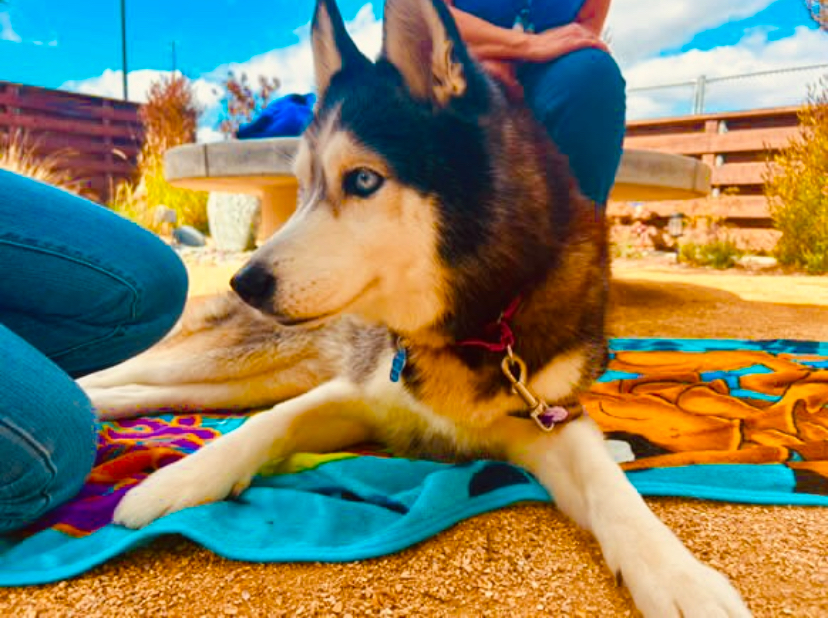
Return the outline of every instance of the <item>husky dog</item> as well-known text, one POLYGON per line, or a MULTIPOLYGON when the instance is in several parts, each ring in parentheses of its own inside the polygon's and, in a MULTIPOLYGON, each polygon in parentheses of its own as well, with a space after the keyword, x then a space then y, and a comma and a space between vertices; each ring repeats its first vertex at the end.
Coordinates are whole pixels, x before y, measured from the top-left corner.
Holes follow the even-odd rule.
POLYGON ((318 0, 312 25, 312 44, 319 101, 314 120, 301 139, 294 167, 301 188, 296 212, 280 231, 259 248, 231 282, 234 292, 191 307, 174 331, 155 347, 124 364, 80 380, 103 417, 118 418, 158 410, 270 408, 192 455, 158 471, 126 495, 115 512, 115 522, 137 529, 170 512, 240 494, 263 464, 299 451, 324 452, 371 440, 383 442, 401 455, 461 459, 488 457, 506 460, 529 470, 546 486, 563 512, 597 537, 610 568, 627 586, 645 616, 746 616, 750 614, 725 577, 699 562, 652 513, 612 459, 596 425, 583 412, 577 398, 604 370, 607 354, 604 326, 608 281, 607 243, 603 220, 579 192, 564 160, 525 106, 511 102, 470 56, 442 0, 386 0, 383 51, 375 63, 363 56, 348 35, 334 0, 318 0))

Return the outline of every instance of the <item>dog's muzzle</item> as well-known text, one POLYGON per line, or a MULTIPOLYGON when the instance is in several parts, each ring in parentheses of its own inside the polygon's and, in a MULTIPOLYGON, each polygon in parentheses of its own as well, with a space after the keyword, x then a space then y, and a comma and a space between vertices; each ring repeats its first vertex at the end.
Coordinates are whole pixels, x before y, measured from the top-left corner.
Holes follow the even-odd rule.
POLYGON ((231 287, 242 300, 257 309, 267 308, 271 303, 276 287, 275 276, 266 268, 254 263, 249 263, 234 275, 230 282, 231 287))

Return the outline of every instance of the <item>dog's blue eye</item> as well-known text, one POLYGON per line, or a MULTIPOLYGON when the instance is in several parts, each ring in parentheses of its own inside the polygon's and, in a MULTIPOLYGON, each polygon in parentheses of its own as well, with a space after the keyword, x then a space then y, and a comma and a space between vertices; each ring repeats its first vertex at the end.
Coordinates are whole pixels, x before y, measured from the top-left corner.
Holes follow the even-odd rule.
POLYGON ((376 172, 366 168, 359 168, 348 173, 344 179, 344 190, 347 194, 356 196, 362 198, 367 198, 378 190, 384 182, 384 178, 376 172))

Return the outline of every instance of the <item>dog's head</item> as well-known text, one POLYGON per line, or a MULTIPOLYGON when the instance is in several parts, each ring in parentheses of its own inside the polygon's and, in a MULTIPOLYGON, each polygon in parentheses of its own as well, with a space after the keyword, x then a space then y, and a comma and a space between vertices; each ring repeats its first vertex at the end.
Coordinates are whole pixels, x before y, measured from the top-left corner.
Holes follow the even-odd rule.
POLYGON ((343 312, 356 313, 405 333, 419 330, 444 318, 450 301, 448 271, 464 261, 473 261, 481 243, 492 241, 484 221, 491 218, 484 210, 494 181, 484 125, 492 107, 505 107, 505 98, 470 57, 443 0, 386 0, 383 50, 375 63, 368 60, 350 39, 334 0, 318 0, 312 25, 312 42, 318 98, 315 119, 302 137, 294 166, 300 189, 296 212, 280 231, 261 247, 232 281, 234 289, 247 302, 286 324, 306 323, 343 312))

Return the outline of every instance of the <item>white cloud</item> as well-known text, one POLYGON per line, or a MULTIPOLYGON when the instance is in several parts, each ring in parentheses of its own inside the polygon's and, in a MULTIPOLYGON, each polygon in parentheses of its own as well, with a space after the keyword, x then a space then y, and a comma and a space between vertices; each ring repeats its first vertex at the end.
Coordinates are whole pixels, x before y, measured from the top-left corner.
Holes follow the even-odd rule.
MULTIPOLYGON (((236 73, 245 72, 252 83, 257 83, 259 76, 271 78, 278 77, 282 85, 279 93, 305 93, 314 90, 314 78, 312 52, 310 44, 310 27, 307 25, 294 30, 299 40, 296 44, 256 56, 243 63, 234 63, 223 65, 211 72, 209 79, 222 80, 231 69, 236 73)), ((352 21, 346 23, 346 27, 360 50, 370 58, 376 58, 381 48, 382 29, 381 22, 374 16, 371 4, 366 4, 359 11, 352 21)))
POLYGON ((693 86, 635 92, 635 86, 642 86, 695 81, 701 75, 714 80, 705 87, 705 111, 757 108, 799 104, 804 100, 809 85, 815 83, 821 75, 828 73, 828 68, 806 71, 783 71, 791 68, 825 63, 828 58, 828 36, 817 30, 799 27, 792 36, 768 42, 766 29, 758 29, 747 33, 736 45, 720 47, 705 51, 696 50, 644 60, 627 68, 625 74, 630 91, 628 105, 630 118, 643 118, 661 115, 691 113, 693 86), (781 71, 776 74, 720 81, 714 78, 761 72, 765 71, 781 71))
POLYGON ((613 52, 622 67, 626 68, 665 49, 678 47, 690 40, 696 33, 722 25, 731 21, 751 16, 772 4, 774 0, 673 0, 666 2, 656 2, 652 0, 613 0, 607 22, 607 27, 610 32, 613 52))
MULTIPOLYGON (((118 99, 122 98, 123 93, 122 76, 124 71, 107 69, 100 76, 83 80, 74 80, 65 82, 60 88, 82 93, 118 99)), ((141 103, 146 102, 149 89, 152 83, 165 76, 170 76, 172 72, 147 69, 142 69, 128 72, 128 82, 129 100, 141 103)), ((221 90, 219 86, 202 78, 192 80, 198 102, 206 108, 211 108, 217 105, 221 96, 221 90)))
POLYGON ((15 43, 19 43, 23 40, 13 29, 10 17, 8 13, 0 13, 0 41, 6 41, 15 43))
POLYGON ((196 141, 200 143, 209 143, 213 142, 224 141, 225 139, 224 135, 217 130, 209 126, 202 126, 198 128, 196 141))
MULTIPOLYGON (((237 73, 245 72, 252 84, 257 83, 259 76, 280 78, 281 86, 278 94, 305 93, 314 90, 313 62, 310 41, 310 29, 308 25, 294 31, 299 40, 296 44, 256 56, 243 63, 231 63, 223 65, 193 81, 198 101, 206 110, 205 118, 215 118, 223 92, 221 82, 230 70, 237 73)), ((374 15, 370 4, 366 4, 346 26, 353 39, 363 53, 372 58, 377 56, 381 48, 382 24, 374 15)), ((90 79, 68 81, 61 85, 61 89, 114 98, 122 98, 122 71, 108 69, 101 75, 90 79)), ((170 72, 147 69, 129 71, 129 99, 136 102, 145 102, 150 84, 170 72)), ((199 128, 198 141, 217 141, 223 138, 214 127, 205 125, 199 128)))
MULTIPOLYGON (((828 59, 828 36, 817 30, 799 28, 793 36, 774 41, 766 39, 771 27, 757 28, 745 33, 737 44, 704 51, 694 50, 665 54, 664 50, 676 49, 690 40, 696 33, 753 15, 771 4, 774 0, 677 0, 661 3, 650 0, 613 0, 608 21, 613 51, 621 66, 630 88, 695 80, 700 74, 710 78, 793 67, 824 62, 828 59)), ((311 92, 314 88, 313 66, 309 24, 295 30, 296 44, 258 55, 245 62, 222 65, 194 81, 198 100, 207 109, 198 141, 215 141, 222 138, 215 127, 222 90, 221 82, 230 70, 246 73, 252 84, 261 76, 279 78, 282 85, 279 94, 311 92)), ((767 106, 797 104, 804 98, 808 85, 817 79, 819 72, 777 74, 771 77, 712 83, 707 88, 706 109, 744 109, 767 106)), ((689 85, 678 88, 628 93, 628 118, 691 113, 693 87, 689 85)), ((370 58, 375 58, 381 49, 382 25, 367 2, 346 26, 358 47, 370 58)), ((98 77, 64 83, 63 88, 98 95, 121 98, 121 71, 108 70, 98 77)), ((130 99, 144 102, 149 84, 167 71, 137 70, 129 73, 130 99)))

